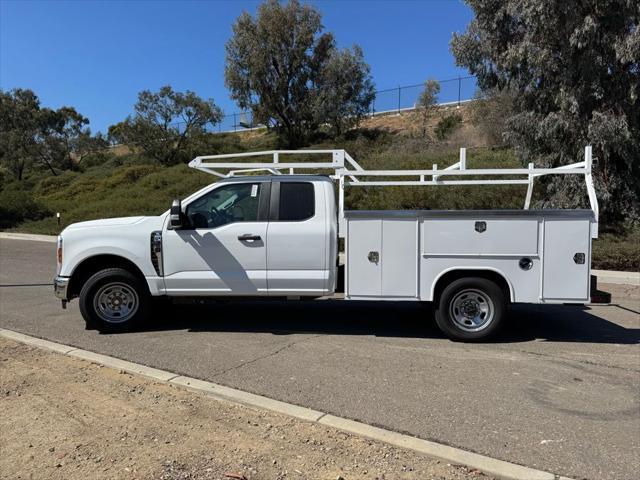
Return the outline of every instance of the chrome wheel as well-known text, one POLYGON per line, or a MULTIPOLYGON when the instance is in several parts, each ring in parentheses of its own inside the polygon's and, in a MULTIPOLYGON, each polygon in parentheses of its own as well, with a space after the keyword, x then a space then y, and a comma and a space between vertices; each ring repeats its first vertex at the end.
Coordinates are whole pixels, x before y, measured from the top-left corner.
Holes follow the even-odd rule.
POLYGON ((122 323, 130 319, 137 312, 139 305, 139 299, 137 293, 129 285, 122 283, 108 283, 100 288, 96 293, 94 299, 94 309, 101 319, 109 323, 122 323))
POLYGON ((489 326, 493 319, 495 310, 492 300, 487 294, 479 290, 473 289, 465 289, 456 294, 450 304, 450 315, 456 326, 458 328, 467 332, 476 332, 484 329, 489 326))

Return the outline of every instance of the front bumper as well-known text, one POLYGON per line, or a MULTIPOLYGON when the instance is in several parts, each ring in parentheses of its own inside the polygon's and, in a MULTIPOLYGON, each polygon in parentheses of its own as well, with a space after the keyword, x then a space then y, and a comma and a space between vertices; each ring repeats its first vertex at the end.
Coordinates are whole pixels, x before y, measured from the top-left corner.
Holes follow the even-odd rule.
POLYGON ((64 303, 69 300, 68 295, 68 286, 70 278, 68 277, 64 277, 56 276, 54 279, 54 292, 57 298, 61 299, 64 303))

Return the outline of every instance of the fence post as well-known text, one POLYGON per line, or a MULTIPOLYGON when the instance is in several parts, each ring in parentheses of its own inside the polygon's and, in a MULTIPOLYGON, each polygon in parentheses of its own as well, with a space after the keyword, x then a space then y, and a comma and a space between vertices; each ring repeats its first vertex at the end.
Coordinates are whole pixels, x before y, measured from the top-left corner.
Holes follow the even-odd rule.
POLYGON ((398 86, 398 108, 397 113, 400 114, 401 102, 401 88, 402 87, 398 86))
POLYGON ((461 78, 459 74, 458 79, 458 107, 460 106, 461 98, 461 78))

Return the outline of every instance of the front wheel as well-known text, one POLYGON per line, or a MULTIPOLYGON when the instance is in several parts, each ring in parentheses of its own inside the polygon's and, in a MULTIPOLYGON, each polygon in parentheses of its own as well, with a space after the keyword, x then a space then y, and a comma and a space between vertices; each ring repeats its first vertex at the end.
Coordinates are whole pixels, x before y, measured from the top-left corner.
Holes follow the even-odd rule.
POLYGON ((455 340, 470 341, 484 340, 495 334, 500 327, 506 312, 506 302, 504 294, 500 287, 493 282, 484 278, 471 277, 455 280, 444 289, 439 299, 435 317, 439 328, 450 338, 455 340))
POLYGON ((122 331, 127 330, 140 323, 147 318, 151 305, 151 300, 146 286, 135 276, 127 270, 120 268, 109 268, 97 272, 87 280, 80 292, 79 303, 81 313, 89 328, 94 327, 101 331, 122 331))

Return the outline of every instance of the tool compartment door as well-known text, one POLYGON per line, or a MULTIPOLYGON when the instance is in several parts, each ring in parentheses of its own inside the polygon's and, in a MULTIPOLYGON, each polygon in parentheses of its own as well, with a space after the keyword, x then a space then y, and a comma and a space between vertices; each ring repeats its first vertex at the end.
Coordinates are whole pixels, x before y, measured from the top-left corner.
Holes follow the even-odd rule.
POLYGON ((382 289, 382 268, 381 261, 382 239, 382 219, 350 219, 347 223, 348 227, 347 242, 347 297, 380 297, 382 289))
POLYGON ((591 256, 591 244, 590 223, 589 219, 544 219, 543 272, 542 297, 546 300, 565 301, 589 301, 589 283, 591 256))
POLYGON ((382 289, 381 293, 383 297, 418 298, 417 276, 418 262, 418 252, 417 248, 418 238, 418 222, 414 219, 384 219, 382 227, 382 289))

